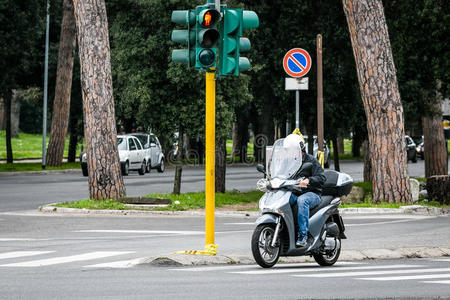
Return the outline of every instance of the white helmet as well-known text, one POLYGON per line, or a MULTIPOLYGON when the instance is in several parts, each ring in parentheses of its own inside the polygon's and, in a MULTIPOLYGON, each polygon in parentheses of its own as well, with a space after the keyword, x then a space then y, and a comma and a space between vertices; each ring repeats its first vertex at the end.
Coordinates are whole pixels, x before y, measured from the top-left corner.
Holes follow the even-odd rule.
POLYGON ((300 146, 300 147, 303 151, 305 147, 305 142, 303 136, 298 134, 290 134, 284 139, 283 143, 283 147, 287 148, 292 147, 296 147, 300 146))

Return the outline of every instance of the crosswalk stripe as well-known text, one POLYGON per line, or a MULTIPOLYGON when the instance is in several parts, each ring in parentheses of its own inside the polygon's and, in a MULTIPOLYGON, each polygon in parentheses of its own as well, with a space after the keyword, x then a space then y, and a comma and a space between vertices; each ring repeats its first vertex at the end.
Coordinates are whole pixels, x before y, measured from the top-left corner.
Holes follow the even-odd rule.
POLYGON ((23 257, 32 256, 38 255, 52 253, 56 251, 15 251, 13 252, 0 253, 0 259, 6 259, 23 257))
POLYGON ((420 280, 425 279, 446 278, 450 278, 450 274, 429 274, 427 275, 423 275, 403 276, 381 277, 365 278, 356 278, 356 279, 361 280, 365 280, 384 281, 391 281, 408 280, 412 280, 416 279, 420 280))
POLYGON ((191 235, 204 234, 204 231, 176 231, 156 230, 77 230, 79 231, 74 231, 72 232, 87 233, 129 233, 150 234, 170 234, 187 235, 191 235))
MULTIPOLYGON (((292 273, 300 273, 319 272, 328 272, 324 275, 330 274, 329 272, 355 270, 389 269, 394 268, 414 268, 421 267, 418 265, 393 265, 385 266, 387 265, 379 266, 366 266, 344 267, 319 267, 318 268, 316 264, 309 266, 309 268, 299 268, 293 269, 295 268, 283 269, 268 269, 252 271, 232 272, 232 273, 252 275, 267 275, 271 274, 292 273)), ((311 275, 304 275, 307 276, 313 276, 311 275)), ((340 274, 346 274, 345 272, 340 274)))
POLYGON ((450 258, 444 258, 440 259, 429 259, 430 261, 441 262, 450 262, 450 258))
POLYGON ((68 256, 37 260, 25 262, 6 264, 0 265, 0 267, 33 267, 46 266, 66 263, 73 262, 103 258, 132 253, 134 252, 131 252, 97 251, 99 252, 94 252, 77 255, 68 256))
MULTIPOLYGON (((251 269, 255 269, 257 268, 260 272, 260 267, 253 265, 230 265, 228 266, 202 267, 185 268, 169 269, 169 271, 195 272, 213 271, 228 270, 245 269, 249 268, 251 269)), ((280 264, 276 265, 277 270, 279 269, 283 269, 299 267, 317 267, 317 263, 299 263, 297 264, 280 264)), ((337 262, 336 265, 347 265, 362 264, 364 263, 352 262, 337 262)), ((240 274, 245 272, 229 272, 232 273, 236 273, 240 274)), ((246 271, 249 272, 257 272, 255 271, 246 271)))
POLYGON ((139 264, 143 258, 137 258, 135 259, 127 260, 117 261, 105 263, 90 265, 83 266, 86 268, 130 268, 139 264))
POLYGON ((359 276, 378 275, 397 274, 420 273, 424 273, 445 272, 450 271, 450 268, 437 268, 433 269, 418 269, 396 270, 377 271, 359 272, 351 272, 331 273, 317 274, 295 275, 292 276, 299 277, 322 277, 320 278, 327 277, 346 277, 359 276))
POLYGON ((450 284, 450 280, 443 280, 441 281, 421 281, 424 283, 428 283, 443 284, 450 284))

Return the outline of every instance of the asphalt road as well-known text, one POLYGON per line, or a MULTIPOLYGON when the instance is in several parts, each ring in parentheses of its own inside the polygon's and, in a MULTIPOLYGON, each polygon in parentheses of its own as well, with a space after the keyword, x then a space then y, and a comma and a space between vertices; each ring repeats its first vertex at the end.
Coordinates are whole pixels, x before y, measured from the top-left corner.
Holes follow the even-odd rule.
MULTIPOLYGON (((270 270, 264 270, 255 265, 238 265, 201 268, 159 267, 144 265, 127 268, 129 263, 142 258, 169 254, 174 251, 202 249, 204 244, 204 218, 196 216, 83 216, 44 214, 29 212, 0 212, 0 294, 2 299, 109 299, 212 299, 234 299, 238 298, 259 299, 340 298, 344 297, 361 298, 450 296, 450 261, 418 260, 342 262, 334 268, 320 268, 317 264, 279 265, 270 270), (416 276, 406 279, 380 280, 392 276, 416 276)), ((434 217, 407 215, 344 215, 348 239, 343 241, 343 250, 436 246, 450 245, 450 216, 434 217)), ((250 239, 254 226, 254 216, 216 217, 216 242, 219 246, 218 253, 222 255, 250 255, 250 239)))
MULTIPOLYGON (((66 201, 76 201, 88 197, 87 177, 81 176, 81 171, 68 174, 49 172, 43 175, 39 174, 9 175, 0 173, 0 212, 35 209, 44 204, 66 201)), ((124 178, 126 189, 128 196, 141 196, 153 193, 165 193, 172 192, 174 175, 174 169, 168 169, 162 174, 153 170, 150 174, 139 176, 136 171, 124 178)), ((257 179, 261 178, 261 174, 257 172, 254 166, 232 166, 227 166, 226 185, 228 190, 236 189, 242 191, 255 190, 257 179)), ((204 169, 199 167, 187 167, 183 170, 181 192, 198 192, 204 190, 204 169)), ((341 171, 349 174, 357 181, 363 181, 363 163, 354 161, 341 161, 341 171)), ((420 160, 417 164, 408 163, 410 176, 424 177, 424 162, 420 160)))

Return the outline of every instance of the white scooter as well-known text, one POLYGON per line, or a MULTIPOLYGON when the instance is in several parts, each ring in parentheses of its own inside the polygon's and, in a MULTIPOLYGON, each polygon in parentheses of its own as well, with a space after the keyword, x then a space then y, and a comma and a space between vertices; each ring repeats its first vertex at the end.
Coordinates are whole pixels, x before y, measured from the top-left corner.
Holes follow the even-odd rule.
POLYGON ((313 256, 317 263, 323 266, 331 266, 338 260, 341 249, 341 239, 345 239, 345 228, 342 218, 339 214, 340 196, 346 195, 351 191, 353 180, 349 175, 329 170, 325 171, 326 181, 323 187, 322 200, 319 205, 310 211, 308 242, 306 247, 299 248, 295 245, 298 229, 297 206, 291 207, 289 200, 292 192, 302 193, 298 184, 303 178, 295 180, 291 179, 296 175, 312 167, 311 163, 306 163, 302 166, 301 148, 294 145, 285 145, 283 138, 274 143, 267 173, 263 165, 258 165, 257 170, 265 174, 266 178, 258 181, 258 188, 266 193, 259 200, 259 208, 262 215, 256 221, 257 226, 252 237, 251 246, 254 259, 261 267, 268 268, 276 264, 280 256, 299 256, 306 255, 313 256))

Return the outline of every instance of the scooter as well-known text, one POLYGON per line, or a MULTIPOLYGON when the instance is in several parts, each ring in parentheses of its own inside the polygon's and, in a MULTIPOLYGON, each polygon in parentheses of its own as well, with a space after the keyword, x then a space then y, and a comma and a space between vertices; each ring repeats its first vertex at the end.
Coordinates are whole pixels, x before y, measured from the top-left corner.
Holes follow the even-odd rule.
MULTIPOLYGON (((257 226, 252 236, 251 246, 254 259, 261 267, 270 268, 276 264, 280 256, 313 256, 316 262, 322 266, 331 266, 338 260, 341 250, 341 239, 346 239, 344 222, 339 214, 340 197, 350 193, 353 181, 349 175, 329 170, 325 171, 326 181, 323 187, 322 200, 319 205, 310 211, 308 239, 307 247, 297 247, 295 244, 298 230, 297 211, 296 204, 292 208, 289 202, 290 197, 293 192, 302 193, 301 187, 297 184, 304 178, 294 179, 289 179, 312 167, 311 163, 304 163, 298 172, 292 172, 292 166, 296 164, 285 161, 293 158, 275 147, 282 147, 282 141, 278 140, 274 145, 272 157, 269 163, 271 172, 267 173, 263 165, 258 165, 257 170, 265 174, 267 178, 258 180, 257 187, 266 193, 259 200, 259 209, 262 214, 256 221, 257 226), (280 171, 279 164, 290 169, 287 173, 280 171), (281 157, 283 154, 286 158, 281 157)), ((295 157, 295 162, 301 164, 301 158, 295 157)), ((295 153, 297 149, 289 152, 295 153)))

